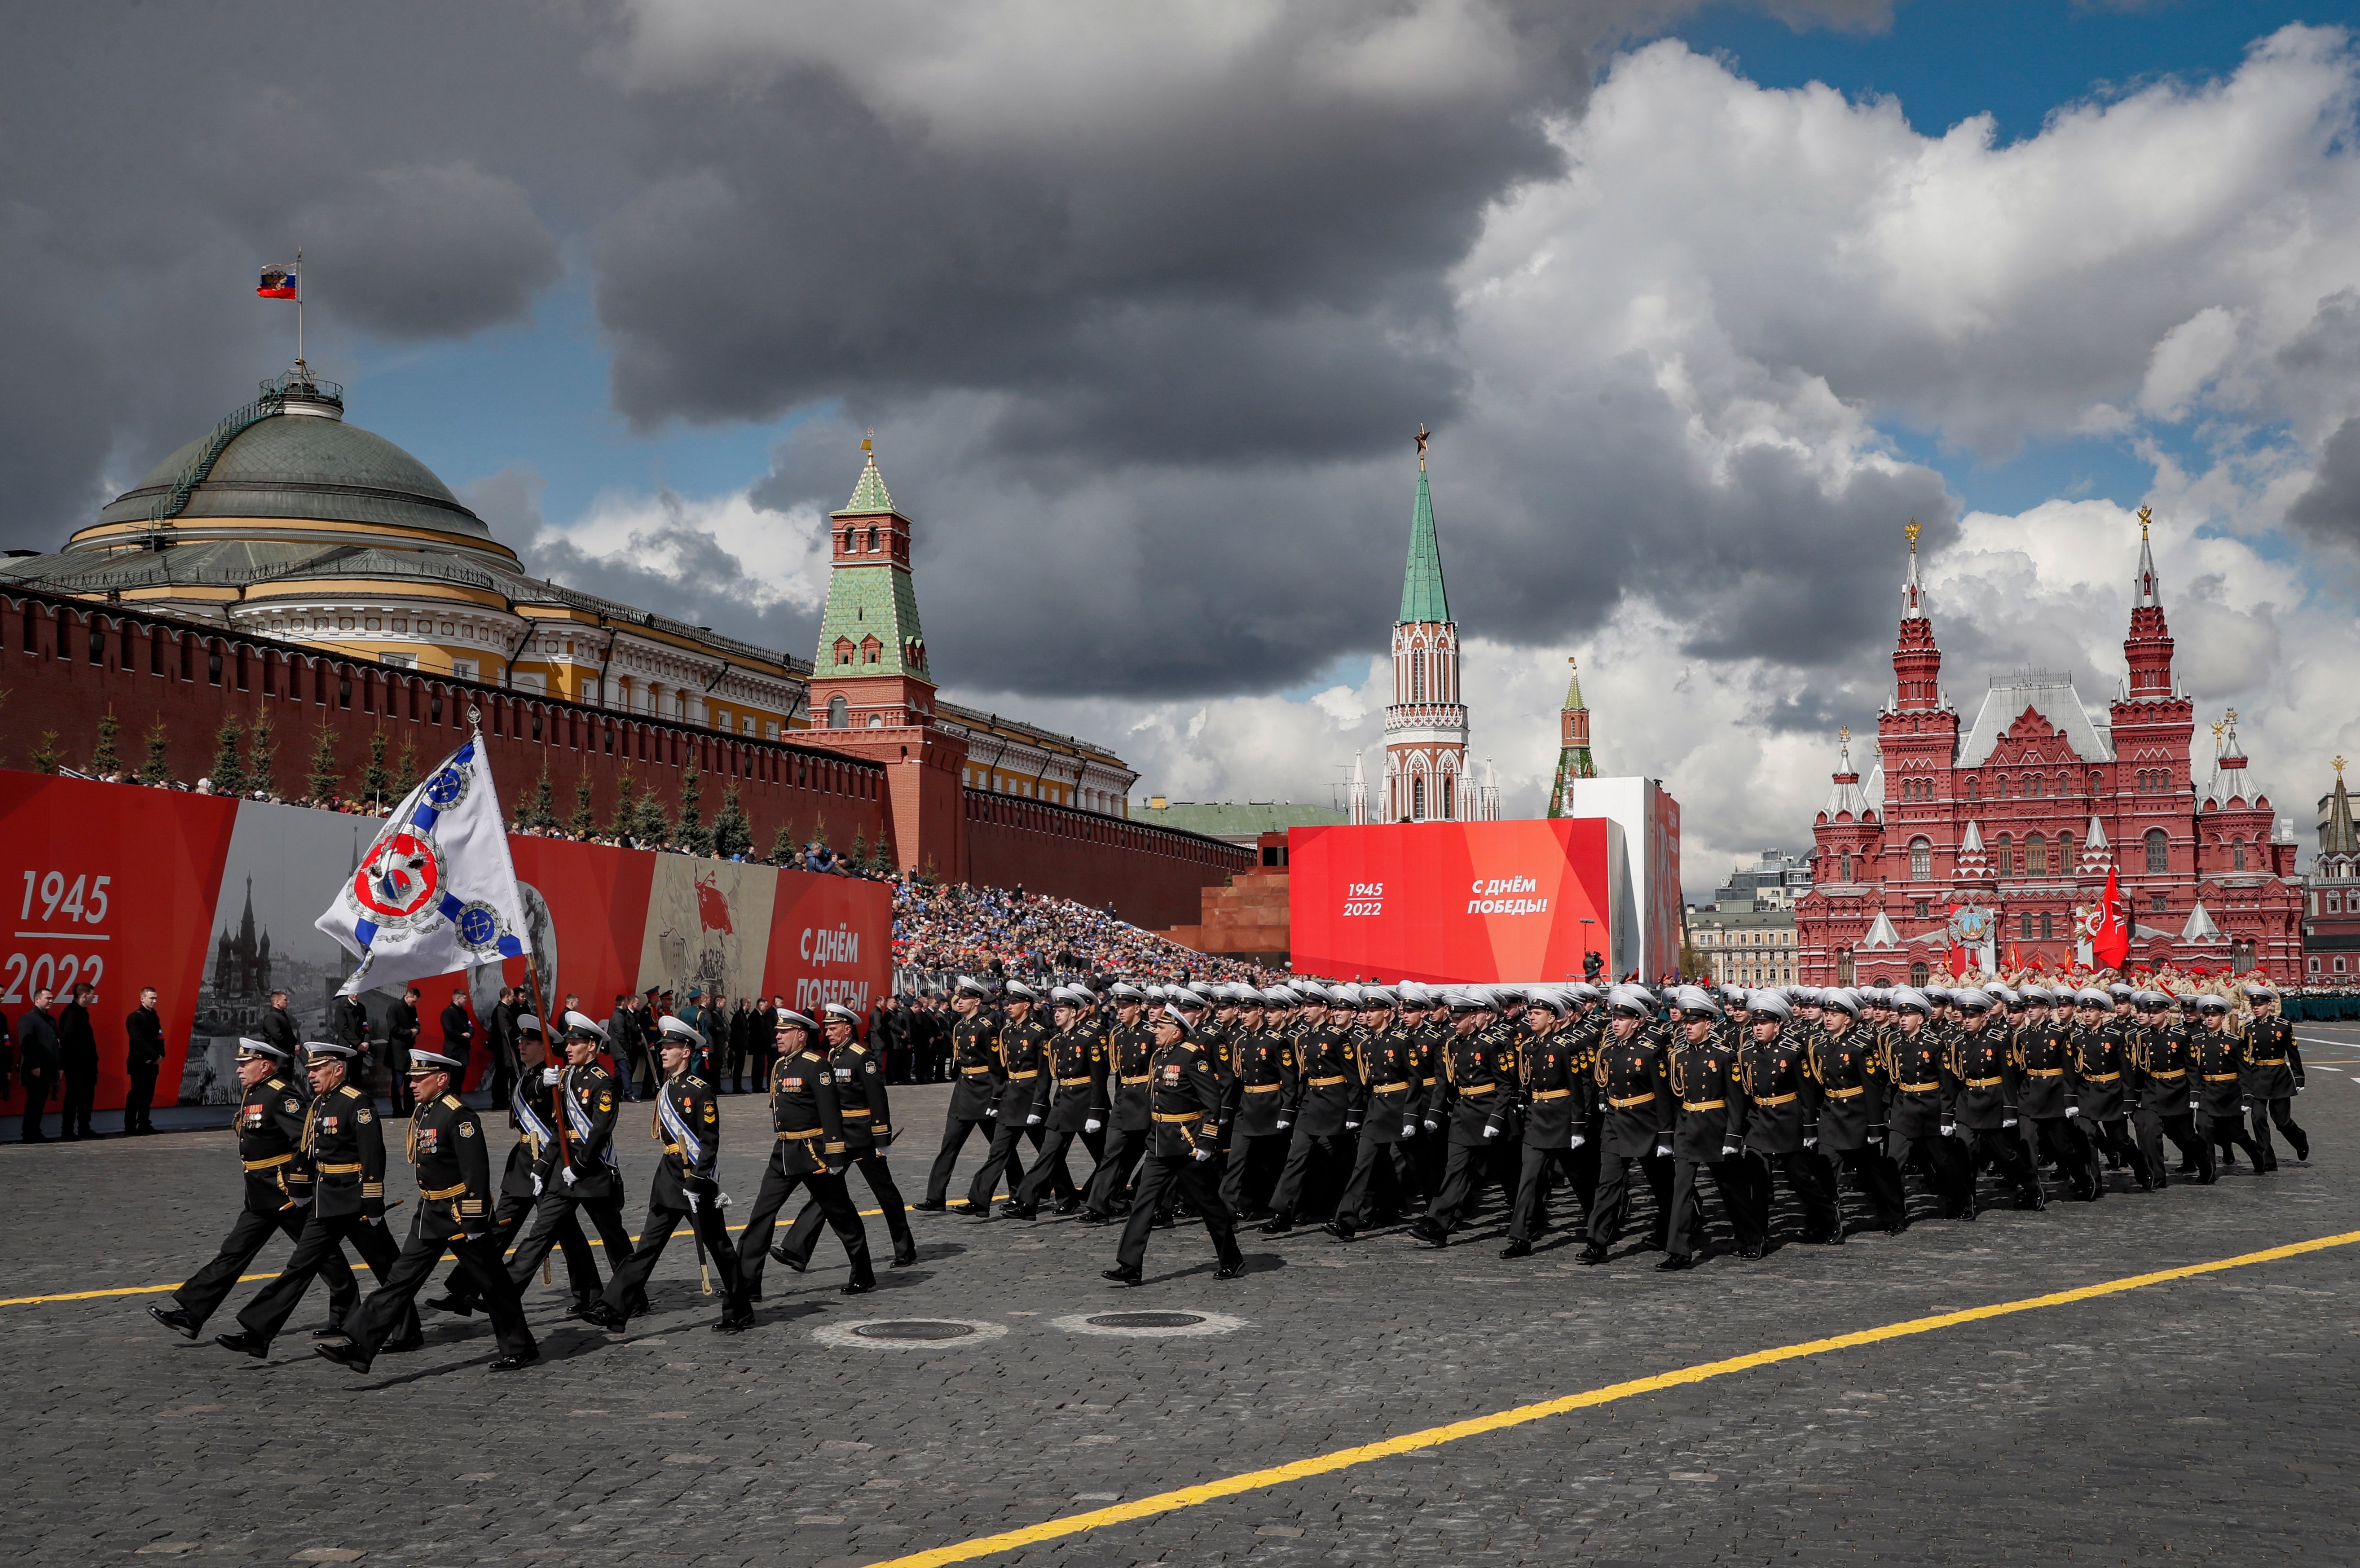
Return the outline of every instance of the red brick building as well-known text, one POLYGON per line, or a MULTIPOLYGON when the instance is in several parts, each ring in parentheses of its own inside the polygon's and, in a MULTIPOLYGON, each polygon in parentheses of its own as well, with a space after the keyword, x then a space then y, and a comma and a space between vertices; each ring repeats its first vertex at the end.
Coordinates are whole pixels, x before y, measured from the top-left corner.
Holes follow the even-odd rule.
POLYGON ((2063 970, 2088 958, 2076 930, 2115 871, 2135 918, 2131 965, 2258 969, 2289 981, 2301 973, 2303 893, 2291 832, 2281 828, 2237 741, 2234 710, 2212 728, 2216 749, 2208 778, 2200 782, 2191 761, 2195 710, 2172 672, 2173 648, 2144 515, 2125 656, 2128 674, 2117 696, 2101 711, 2083 704, 2070 676, 2027 670, 1994 678, 1968 724, 1940 681, 1941 655, 1918 567, 1914 525, 1896 649, 1894 692, 1878 718, 1878 760, 1864 780, 1851 760, 1849 731, 1827 801, 1815 821, 1814 891, 1797 904, 1800 974, 1805 984, 1893 983, 1927 977, 1960 946, 1977 952, 1978 964, 2063 970))

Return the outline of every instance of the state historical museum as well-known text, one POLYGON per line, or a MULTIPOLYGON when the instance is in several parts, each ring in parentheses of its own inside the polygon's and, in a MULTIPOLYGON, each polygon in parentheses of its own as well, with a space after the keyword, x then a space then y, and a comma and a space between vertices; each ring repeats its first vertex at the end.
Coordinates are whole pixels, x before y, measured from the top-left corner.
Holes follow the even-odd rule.
POLYGON ((1895 690, 1878 719, 1878 759, 1864 782, 1845 750, 1815 826, 1814 891, 1797 904, 1801 980, 1816 985, 1921 982, 1965 947, 1977 968, 2065 970, 2089 963, 2084 927, 2115 871, 2133 922, 2130 968, 2261 972, 2288 982, 2300 976, 2303 898, 2291 833, 2278 832, 2270 799, 2248 772, 2231 713, 2215 730, 2212 777, 2200 787, 2191 762, 2194 706, 2173 677, 2173 653, 2143 510, 2142 536, 2125 653, 2128 677, 2103 713, 2084 706, 2069 675, 2026 672, 1994 678, 1967 730, 1939 680, 1940 655, 1918 576, 1914 528, 1894 662, 1895 690))

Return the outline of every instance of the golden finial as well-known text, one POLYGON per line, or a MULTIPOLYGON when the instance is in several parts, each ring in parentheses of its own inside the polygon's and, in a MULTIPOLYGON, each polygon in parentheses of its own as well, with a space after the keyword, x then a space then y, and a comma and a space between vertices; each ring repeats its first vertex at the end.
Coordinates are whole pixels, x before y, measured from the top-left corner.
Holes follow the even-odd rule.
POLYGON ((2143 541, 2148 539, 2151 522, 2151 507, 2143 504, 2136 515, 2141 524, 2143 541))
POLYGON ((874 431, 873 427, 869 429, 861 444, 861 450, 866 453, 873 453, 873 444, 874 431))
POLYGON ((1426 461, 1427 445, 1430 439, 1430 434, 1422 421, 1415 438, 1416 456, 1421 473, 1426 470, 1426 461))
POLYGON ((2223 732, 2226 727, 2226 720, 2212 722, 2211 729, 2217 751, 2221 749, 2223 732))
POLYGON ((1921 525, 1913 518, 1906 527, 1904 530, 1913 554, 1921 530, 1921 525))
POLYGON ((2331 759, 2340 782, 2347 760, 2340 755, 2331 759))
POLYGON ((2234 730, 2238 716, 2235 709, 2232 707, 2226 710, 2225 716, 2225 721, 2230 729, 2234 730))
POLYGON ((1847 725, 1840 728, 1839 736, 1841 744, 1847 746, 1852 737, 1852 733, 1847 725))

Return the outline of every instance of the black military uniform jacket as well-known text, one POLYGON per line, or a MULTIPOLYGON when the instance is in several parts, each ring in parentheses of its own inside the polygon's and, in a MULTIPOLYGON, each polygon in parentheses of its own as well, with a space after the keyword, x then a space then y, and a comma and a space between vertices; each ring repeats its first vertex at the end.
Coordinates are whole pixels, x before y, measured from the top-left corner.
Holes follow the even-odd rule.
POLYGON ((886 1073, 877 1053, 856 1040, 829 1051, 829 1070, 843 1126, 845 1149, 849 1158, 858 1159, 893 1142, 886 1073))
POLYGON ((1367 1034, 1356 1043, 1356 1068, 1360 1079, 1357 1098, 1364 1123, 1362 1137, 1371 1143, 1390 1144, 1400 1141, 1402 1126, 1434 1114, 1424 1080, 1426 1059, 1415 1032, 1389 1024, 1367 1034))
POLYGON ((1149 1087, 1151 1057, 1155 1048, 1152 1029, 1142 1022, 1117 1025, 1112 1031, 1109 1060, 1113 1073, 1111 1127, 1119 1131, 1142 1133, 1150 1127, 1149 1087))
POLYGON ((1743 1147, 1747 1123, 1747 1104, 1743 1086, 1740 1051, 1717 1035, 1701 1043, 1690 1043, 1684 1037, 1669 1045, 1666 1053, 1666 1080, 1677 1104, 1677 1127, 1672 1141, 1675 1158, 1710 1164, 1721 1161, 1724 1147, 1743 1147))
POLYGON ((1953 1121, 1956 1083, 1949 1070, 1949 1051, 1928 1023, 1911 1035, 1896 1023, 1884 1031, 1880 1046, 1886 1085, 1885 1122, 1893 1137, 1905 1139, 1937 1136, 1953 1121))
POLYGON ((1839 1037, 1822 1025, 1814 1030, 1808 1050, 1811 1074, 1817 1084, 1817 1135, 1823 1153, 1865 1149, 1872 1137, 1881 1136, 1887 1124, 1887 1079, 1871 1029, 1856 1022, 1839 1037))
POLYGON ((1591 1107, 1598 1091, 1590 1072, 1586 1050, 1571 1026, 1562 1024, 1544 1034, 1526 1036, 1517 1055, 1523 1121, 1522 1146, 1540 1149, 1569 1149, 1574 1135, 1587 1137, 1591 1107))
POLYGON ((2069 1075, 2073 1099, 2083 1117, 2095 1122, 2113 1122, 2127 1114, 2126 1095, 2130 1086, 2130 1032, 2109 1018, 2101 1023, 2075 1027, 2070 1038, 2069 1075))
POLYGON ((1510 1136, 1513 1132, 1518 1083, 1516 1052, 1503 1028, 1492 1027, 1454 1036, 1440 1048, 1441 1092, 1447 1095, 1449 1143, 1465 1147, 1480 1147, 1510 1136))
POLYGON ((701 1198, 715 1194, 719 1138, 716 1097, 710 1083, 694 1073, 683 1071, 666 1079, 659 1087, 651 1117, 651 1134, 664 1150, 654 1177, 652 1194, 655 1205, 677 1211, 687 1209, 686 1196, 693 1193, 701 1198))
POLYGON ((499 1187, 503 1195, 530 1199, 535 1193, 534 1178, 542 1169, 543 1157, 552 1151, 555 1138, 554 1068, 526 1068, 512 1091, 509 1110, 511 1125, 519 1134, 519 1141, 510 1149, 499 1187))
POLYGON ((2017 1074, 2016 1103, 2020 1114, 2037 1120, 2061 1119, 2070 1106, 2078 1106, 2070 1077, 2072 1049, 2070 1030, 2052 1021, 2023 1025, 2015 1031, 2011 1057, 2017 1074))
POLYGON ((998 1102, 1004 1073, 999 1051, 1000 1020, 980 1007, 973 1015, 956 1018, 951 1028, 953 1085, 949 1112, 953 1118, 972 1121, 987 1118, 998 1102))
POLYGON ((2140 1107, 2162 1118, 2189 1116, 2198 1088, 2193 1077, 2197 1058, 2192 1043, 2175 1022, 2168 1018, 2140 1023, 2132 1033, 2132 1052, 2140 1107))
POLYGON ((1298 1069, 1294 1041, 1265 1029, 1241 1031, 1232 1043, 1232 1067, 1228 1117, 1237 1137, 1266 1137, 1274 1135, 1298 1069))
POLYGON ((314 1099, 306 1109, 300 1141, 300 1150, 314 1174, 313 1212, 323 1218, 360 1214, 375 1219, 384 1213, 385 1149, 381 1127, 369 1099, 349 1083, 343 1083, 314 1099))
POLYGON ((1789 1154, 1802 1149, 1805 1137, 1816 1137, 1817 1081, 1812 1073, 1809 1053, 1782 1031, 1768 1043, 1751 1040, 1739 1058, 1741 1082, 1749 1103, 1745 1147, 1765 1154, 1789 1154))
POLYGON ((1664 1042, 1652 1027, 1644 1025, 1624 1040, 1609 1032, 1599 1041, 1592 1073, 1603 1121, 1601 1154, 1610 1159, 1652 1158, 1657 1147, 1670 1141, 1677 1121, 1677 1102, 1670 1086, 1664 1042))
POLYGON ((565 1162, 574 1174, 574 1181, 566 1184, 558 1168, 558 1147, 554 1139, 541 1151, 537 1166, 546 1190, 560 1190, 582 1200, 617 1198, 623 1196, 612 1143, 618 1106, 614 1081, 604 1068, 595 1064, 563 1068, 553 1099, 565 1118, 565 1162))
POLYGON ((998 1034, 998 1051, 1002 1070, 1002 1087, 998 1102, 999 1117, 1022 1126, 1028 1116, 1042 1113, 1039 1100, 1044 1087, 1047 1043, 1052 1030, 1036 1018, 1029 1016, 1022 1022, 1003 1019, 998 1034))
POLYGON ((1220 1078, 1206 1052, 1193 1040, 1185 1039, 1155 1050, 1152 1055, 1150 1089, 1151 1130, 1147 1154, 1155 1157, 1190 1159, 1200 1147, 1209 1150, 1217 1146, 1217 1123, 1224 1092, 1220 1078))
POLYGON ((1349 1025, 1327 1022, 1307 1029, 1299 1041, 1298 1073, 1291 1089, 1280 1096, 1285 1103, 1286 1119, 1308 1135, 1333 1136, 1342 1133, 1347 1119, 1358 1120, 1353 1111, 1359 1076, 1353 1032, 1349 1025))
POLYGON ((1077 1018, 1073 1027, 1055 1032, 1046 1042, 1039 1095, 1032 1103, 1046 1131, 1080 1133, 1088 1120, 1103 1123, 1109 1112, 1106 1053, 1102 1038, 1089 1019, 1077 1018))
POLYGON ((826 1060, 809 1047, 792 1055, 781 1058, 773 1066, 770 1093, 776 1134, 774 1158, 783 1174, 825 1173, 843 1167, 847 1143, 831 1069, 826 1060))
POLYGON ((430 1241, 486 1236, 492 1229, 495 1198, 483 1131, 476 1111, 448 1092, 413 1111, 407 1145, 421 1195, 420 1233, 430 1241))
POLYGON ((2196 1058, 2198 1108, 2210 1118, 2223 1119, 2237 1117, 2242 1114, 2244 1040, 2235 1029, 2226 1027, 2215 1033, 2200 1022, 2183 1027, 2196 1058))
POLYGON ((2304 1085, 2304 1071, 2299 1046, 2290 1023, 2281 1016, 2255 1014, 2247 1020, 2244 1032, 2242 1093, 2258 1100, 2288 1098, 2304 1085))
POLYGON ((289 1205, 308 1206, 312 1192, 311 1171, 300 1150, 304 1134, 304 1103, 286 1079, 273 1075, 246 1089, 235 1122, 238 1150, 245 1174, 245 1206, 249 1213, 275 1214, 289 1205))
POLYGON ((1985 1025, 1979 1032, 1959 1029, 1950 1046, 1950 1066, 1956 1083, 1952 1105, 1956 1125, 1974 1132, 1998 1132, 2016 1114, 2012 1045, 2004 1026, 1996 1022, 1985 1025))

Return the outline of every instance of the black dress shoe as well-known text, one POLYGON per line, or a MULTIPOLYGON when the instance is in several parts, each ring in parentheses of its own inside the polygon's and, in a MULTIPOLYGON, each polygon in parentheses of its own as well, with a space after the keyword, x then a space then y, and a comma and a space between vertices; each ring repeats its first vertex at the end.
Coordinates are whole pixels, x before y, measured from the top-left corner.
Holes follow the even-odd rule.
POLYGON ((1071 1215, 1081 1207, 1081 1200, 1077 1197, 1062 1200, 1054 1205, 1054 1212, 1058 1216, 1071 1215))
POLYGON ((488 1364, 488 1370, 497 1373, 510 1372, 527 1367, 538 1362, 541 1357, 536 1348, 519 1355, 502 1356, 488 1364))
POLYGON ((1295 1223, 1291 1216, 1284 1214, 1275 1214, 1270 1219, 1260 1226, 1262 1234, 1275 1235, 1288 1234, 1294 1228, 1295 1223))
POLYGON ((923 1201, 909 1205, 913 1210, 919 1212, 937 1213, 945 1212, 947 1206, 944 1202, 923 1201))
POLYGON ((314 1354, 358 1374, 366 1374, 370 1368, 371 1362, 354 1345, 323 1344, 314 1345, 314 1354))
POLYGON ((1747 1246, 1741 1250, 1741 1257, 1747 1260, 1759 1260, 1766 1257, 1767 1249, 1765 1245, 1757 1243, 1747 1246))
POLYGON ((890 1268, 901 1269, 913 1266, 918 1260, 918 1253, 913 1246, 905 1249, 896 1249, 890 1262, 890 1268))
POLYGON ((1137 1286, 1142 1283, 1143 1276, 1140 1270, 1118 1267, 1102 1271, 1101 1277, 1109 1281, 1126 1286, 1137 1286))
POLYGON ((202 1326, 183 1310, 177 1307, 169 1308, 151 1304, 148 1309, 151 1316, 160 1323, 191 1340, 198 1337, 202 1326))
POLYGON ((2020 1210, 2034 1211, 2045 1211, 2047 1205, 2044 1194, 2037 1192, 2024 1193, 2019 1199, 2017 1206, 2020 1210))
POLYGON ((1657 1271, 1683 1271, 1696 1267, 1697 1261, 1693 1256, 1674 1253, 1668 1255, 1655 1266, 1657 1271))
POLYGON ((463 1316, 472 1315, 473 1306, 471 1302, 459 1297, 454 1293, 447 1293, 442 1296, 428 1300, 422 1303, 429 1310, 463 1316))
POLYGON ((783 1242, 770 1248, 770 1255, 773 1260, 789 1268, 800 1274, 807 1271, 808 1265, 807 1260, 799 1260, 788 1251, 783 1242))
POLYGON ((269 1340, 245 1331, 215 1336, 215 1343, 225 1349, 241 1352, 256 1358, 267 1358, 269 1353, 269 1340))
POLYGON ((1014 1217, 1028 1221, 1037 1220, 1039 1213, 1038 1204, 1021 1204, 1011 1203, 1007 1206, 1007 1213, 1014 1217))
POLYGON ((1340 1219, 1328 1221, 1321 1226, 1322 1230, 1338 1240, 1348 1243, 1356 1240, 1360 1233, 1350 1223, 1340 1219))
POLYGON ((709 1326, 713 1332, 734 1334, 744 1332, 754 1324, 755 1318, 751 1311, 738 1315, 725 1315, 709 1326))
POLYGON ((1583 1248, 1576 1257, 1576 1262, 1584 1265, 1595 1265, 1602 1263, 1608 1259, 1609 1254, 1606 1248, 1592 1245, 1583 1248))
POLYGON ((1226 1280, 1240 1278, 1247 1271, 1245 1259, 1242 1255, 1221 1262, 1217 1269, 1217 1279, 1226 1280))
POLYGON ((326 1324, 311 1331, 311 1338, 316 1341, 348 1339, 349 1335, 344 1329, 333 1324, 326 1324))
POLYGON ((838 1287, 838 1293, 845 1295, 856 1295, 869 1293, 876 1289, 876 1281, 872 1279, 850 1280, 838 1287))
POLYGON ((993 1217, 991 1205, 988 1204, 978 1204, 969 1202, 952 1206, 947 1212, 983 1220, 989 1220, 993 1217))
POLYGON ((1503 1259, 1524 1258, 1532 1255, 1533 1249, 1530 1241, 1519 1239, 1512 1242, 1498 1254, 1503 1259))
POLYGON ((1113 1223, 1113 1214, 1087 1210, 1082 1215, 1081 1221, 1085 1225, 1100 1226, 1113 1223))
POLYGON ((611 1333, 624 1332, 628 1321, 601 1300, 596 1300, 576 1315, 582 1320, 599 1329, 611 1333))
POLYGON ((402 1354, 414 1352, 423 1347, 425 1340, 421 1333, 408 1337, 389 1342, 380 1346, 380 1354, 402 1354))

